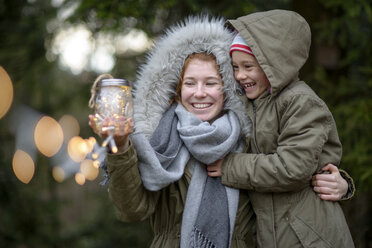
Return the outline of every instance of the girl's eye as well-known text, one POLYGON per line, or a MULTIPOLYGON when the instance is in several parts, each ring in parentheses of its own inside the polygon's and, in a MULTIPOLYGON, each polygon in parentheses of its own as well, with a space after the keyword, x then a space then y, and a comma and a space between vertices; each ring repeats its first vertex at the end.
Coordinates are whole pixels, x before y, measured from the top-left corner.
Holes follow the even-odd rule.
POLYGON ((239 69, 238 66, 234 65, 232 66, 234 71, 238 70, 239 69))
POLYGON ((206 86, 211 87, 217 87, 218 85, 218 87, 222 85, 222 82, 218 81, 207 81, 206 84, 206 86))
POLYGON ((195 85, 195 83, 191 81, 186 81, 182 83, 187 86, 191 86, 195 85))

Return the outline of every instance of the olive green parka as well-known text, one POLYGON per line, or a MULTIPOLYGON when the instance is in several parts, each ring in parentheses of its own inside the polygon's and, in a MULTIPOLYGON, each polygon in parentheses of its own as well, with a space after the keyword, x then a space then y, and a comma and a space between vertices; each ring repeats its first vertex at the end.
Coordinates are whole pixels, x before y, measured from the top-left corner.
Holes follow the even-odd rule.
POLYGON ((349 248, 354 246, 343 212, 338 202, 323 201, 314 192, 310 184, 311 176, 328 163, 339 164, 342 152, 342 147, 338 137, 335 121, 326 105, 305 82, 299 80, 299 71, 308 58, 311 40, 310 28, 305 20, 295 12, 282 10, 274 10, 265 12, 259 12, 228 21, 229 25, 239 32, 251 49, 270 82, 271 87, 256 99, 246 103, 248 113, 253 123, 252 137, 249 143, 248 154, 231 154, 224 160, 222 181, 225 185, 249 190, 249 194, 257 219, 257 246, 266 248, 273 247, 279 248, 300 247, 342 247, 349 248))

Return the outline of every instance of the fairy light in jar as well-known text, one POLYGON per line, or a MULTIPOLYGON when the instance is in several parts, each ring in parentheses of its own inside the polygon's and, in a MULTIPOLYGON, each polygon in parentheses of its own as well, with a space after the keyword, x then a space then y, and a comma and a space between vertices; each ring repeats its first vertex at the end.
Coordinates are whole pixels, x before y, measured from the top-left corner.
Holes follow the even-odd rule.
MULTIPOLYGON (((127 80, 121 79, 114 79, 111 75, 103 74, 94 82, 91 92, 92 94, 91 98, 89 102, 89 106, 94 109, 94 118, 93 118, 96 130, 99 134, 102 131, 108 134, 107 138, 103 141, 102 146, 103 147, 109 146, 112 152, 115 153, 118 151, 114 138, 115 130, 119 130, 119 120, 121 116, 128 118, 132 118, 133 112, 133 108, 131 88, 127 80), (107 126, 102 127, 105 120, 107 121, 107 126)), ((128 125, 127 120, 124 125, 128 125)))

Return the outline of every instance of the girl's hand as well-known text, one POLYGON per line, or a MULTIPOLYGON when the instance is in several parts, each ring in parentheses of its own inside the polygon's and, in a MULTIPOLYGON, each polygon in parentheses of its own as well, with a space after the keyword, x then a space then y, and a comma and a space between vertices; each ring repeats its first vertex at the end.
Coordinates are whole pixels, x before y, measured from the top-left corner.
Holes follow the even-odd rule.
POLYGON ((348 189, 348 184, 346 180, 340 175, 338 168, 332 164, 328 164, 321 169, 324 171, 329 171, 329 174, 317 174, 312 177, 312 185, 314 186, 314 190, 318 195, 321 199, 325 200, 334 201, 338 201, 347 193, 348 189))
POLYGON ((111 118, 107 117, 102 121, 102 128, 97 128, 93 115, 89 115, 89 124, 95 133, 97 133, 102 139, 106 139, 109 135, 114 134, 114 139, 119 151, 123 152, 128 148, 129 144, 129 140, 128 136, 134 131, 134 124, 132 118, 128 118, 124 116, 119 116, 118 118, 112 117, 111 118), (115 127, 115 129, 111 129, 108 127, 115 127))

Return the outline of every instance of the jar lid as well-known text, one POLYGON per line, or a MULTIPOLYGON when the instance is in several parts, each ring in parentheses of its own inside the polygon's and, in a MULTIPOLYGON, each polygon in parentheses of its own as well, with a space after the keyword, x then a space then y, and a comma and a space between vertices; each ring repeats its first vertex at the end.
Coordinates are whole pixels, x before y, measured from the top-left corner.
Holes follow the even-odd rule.
POLYGON ((101 80, 101 82, 99 86, 101 87, 108 86, 130 86, 129 82, 127 80, 123 79, 117 79, 113 78, 115 79, 105 79, 101 80))

